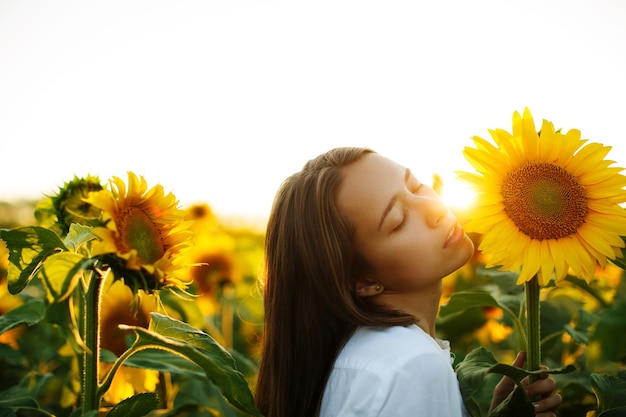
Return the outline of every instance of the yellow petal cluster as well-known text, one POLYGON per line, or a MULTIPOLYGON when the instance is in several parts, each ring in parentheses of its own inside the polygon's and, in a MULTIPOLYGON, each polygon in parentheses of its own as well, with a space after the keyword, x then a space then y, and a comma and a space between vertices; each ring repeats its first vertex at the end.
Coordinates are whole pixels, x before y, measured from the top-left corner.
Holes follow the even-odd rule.
MULTIPOLYGON (((149 189, 144 178, 128 171, 128 186, 119 177, 113 177, 110 182, 110 187, 90 194, 86 201, 101 210, 105 227, 99 227, 93 230, 100 240, 91 247, 93 255, 111 254, 121 260, 122 268, 113 273, 124 278, 125 282, 134 289, 140 288, 150 292, 165 286, 171 286, 183 289, 188 285, 188 266, 182 253, 189 248, 192 235, 191 222, 185 220, 185 212, 178 208, 178 202, 172 193, 165 194, 162 186, 158 185, 149 189), (143 283, 130 283, 125 281, 142 276, 143 283)), ((115 262, 111 267, 115 270, 115 262)))
POLYGON ((479 250, 489 256, 489 267, 498 266, 503 270, 520 271, 518 283, 523 283, 538 275, 540 285, 546 285, 552 277, 561 280, 570 272, 589 281, 593 277, 597 263, 604 267, 609 259, 621 258, 624 242, 621 236, 626 236, 626 212, 620 205, 626 201, 626 180, 621 168, 613 166, 614 161, 604 159, 612 147, 581 139, 580 131, 572 129, 565 133, 556 130, 551 122, 544 120, 538 132, 530 111, 526 108, 522 114, 514 113, 511 133, 501 129, 489 130, 493 143, 478 136, 473 137, 475 147, 465 147, 463 154, 477 172, 459 172, 458 176, 472 185, 477 194, 476 203, 467 216, 466 231, 481 234, 479 250))

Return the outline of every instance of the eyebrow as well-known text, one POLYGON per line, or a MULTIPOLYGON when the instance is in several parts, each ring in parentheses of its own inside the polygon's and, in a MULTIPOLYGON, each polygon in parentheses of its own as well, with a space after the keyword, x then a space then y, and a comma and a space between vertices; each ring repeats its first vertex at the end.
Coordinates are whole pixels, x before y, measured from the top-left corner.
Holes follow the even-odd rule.
MULTIPOLYGON (((399 196, 399 193, 395 193, 391 198, 384 210, 381 217, 378 227, 379 232, 385 219, 395 204, 399 196)), ((411 175, 411 173, 410 169, 406 168, 404 178, 404 183, 407 184, 411 175)))

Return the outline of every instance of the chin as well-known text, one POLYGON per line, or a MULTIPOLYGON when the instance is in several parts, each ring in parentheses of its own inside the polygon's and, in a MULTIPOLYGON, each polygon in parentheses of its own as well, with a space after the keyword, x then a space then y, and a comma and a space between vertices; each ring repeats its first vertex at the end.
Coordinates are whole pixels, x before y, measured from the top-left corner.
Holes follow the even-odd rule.
POLYGON ((465 235, 464 240, 462 244, 462 248, 459 252, 463 255, 459 257, 461 260, 460 264, 458 265, 456 269, 460 268, 470 261, 474 255, 475 251, 474 242, 468 237, 470 236, 465 235))

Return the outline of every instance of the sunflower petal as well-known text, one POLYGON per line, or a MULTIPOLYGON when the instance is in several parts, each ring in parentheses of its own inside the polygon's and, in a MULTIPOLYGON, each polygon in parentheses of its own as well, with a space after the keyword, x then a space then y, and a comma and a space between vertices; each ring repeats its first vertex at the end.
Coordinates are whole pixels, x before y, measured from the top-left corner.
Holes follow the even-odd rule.
POLYGON ((565 255, 562 247, 556 239, 549 239, 548 243, 550 251, 555 268, 555 277, 557 282, 565 278, 568 271, 567 265, 565 261, 565 255))

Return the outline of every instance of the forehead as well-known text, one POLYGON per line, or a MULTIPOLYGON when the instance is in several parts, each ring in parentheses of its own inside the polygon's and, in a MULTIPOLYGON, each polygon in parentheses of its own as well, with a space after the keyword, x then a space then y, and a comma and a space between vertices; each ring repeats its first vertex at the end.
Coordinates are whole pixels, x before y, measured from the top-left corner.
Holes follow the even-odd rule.
POLYGON ((347 216, 357 229, 377 227, 384 209, 392 197, 404 184, 404 177, 406 169, 393 161, 378 154, 373 153, 366 155, 344 169, 344 177, 337 195, 337 206, 347 216))

